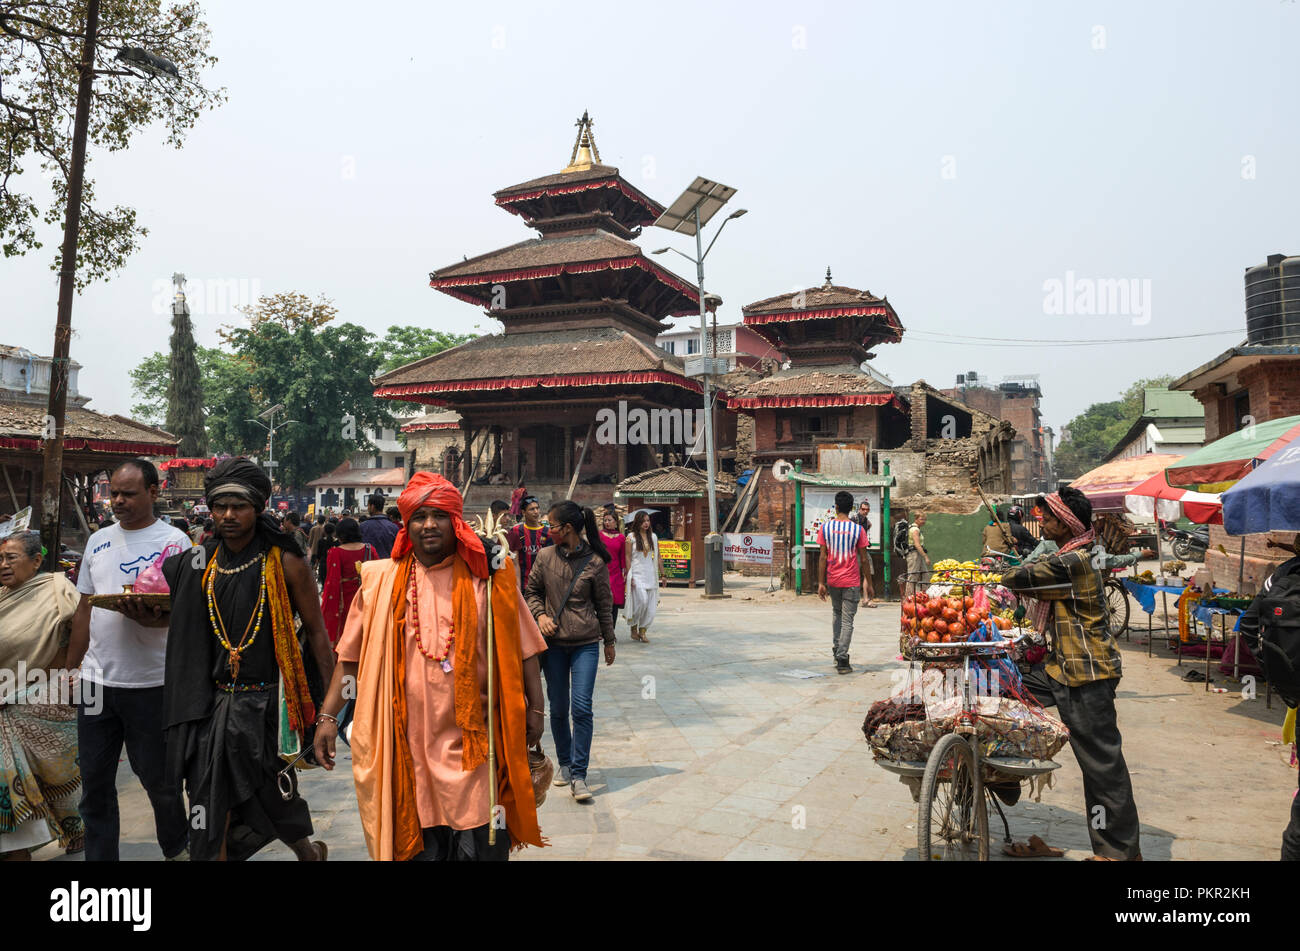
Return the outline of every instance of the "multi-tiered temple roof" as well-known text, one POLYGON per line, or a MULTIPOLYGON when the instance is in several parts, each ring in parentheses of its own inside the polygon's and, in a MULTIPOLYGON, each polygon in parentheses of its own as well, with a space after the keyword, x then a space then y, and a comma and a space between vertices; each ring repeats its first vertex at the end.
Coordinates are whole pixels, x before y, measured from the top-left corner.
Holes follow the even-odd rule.
POLYGON ((870 350, 881 343, 899 343, 905 330, 888 299, 857 289, 833 284, 829 267, 823 285, 761 300, 742 308, 744 324, 769 341, 789 359, 789 368, 736 389, 727 403, 734 410, 800 407, 839 407, 859 405, 889 405, 901 411, 904 407, 891 389, 860 369, 863 362, 876 356, 870 350))
POLYGON ((584 112, 569 163, 562 171, 500 190, 495 203, 520 217, 541 236, 438 269, 430 274, 430 287, 483 308, 503 324, 504 334, 484 337, 390 372, 377 380, 376 396, 456 407, 473 403, 511 401, 559 402, 574 396, 589 400, 604 390, 620 394, 633 385, 660 404, 684 405, 702 391, 698 383, 684 376, 681 361, 654 346, 654 337, 668 328, 664 318, 699 312, 697 288, 649 259, 631 239, 663 212, 663 207, 626 181, 616 168, 600 164, 589 118, 584 112))

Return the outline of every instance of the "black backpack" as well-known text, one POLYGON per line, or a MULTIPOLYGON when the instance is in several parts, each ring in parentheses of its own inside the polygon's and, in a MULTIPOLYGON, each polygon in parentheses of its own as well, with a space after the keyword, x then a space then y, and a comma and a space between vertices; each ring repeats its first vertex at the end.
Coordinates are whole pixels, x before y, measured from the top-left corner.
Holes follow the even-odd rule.
POLYGON ((910 524, 906 519, 900 519, 894 527, 892 545, 894 552, 900 557, 905 558, 912 547, 909 540, 910 524))
POLYGON ((1247 619, 1243 618, 1242 629, 1243 636, 1257 659, 1271 688, 1290 706, 1297 706, 1300 699, 1300 557, 1273 574, 1265 583, 1263 591, 1257 596, 1248 614, 1255 613, 1258 627, 1252 631, 1247 619))

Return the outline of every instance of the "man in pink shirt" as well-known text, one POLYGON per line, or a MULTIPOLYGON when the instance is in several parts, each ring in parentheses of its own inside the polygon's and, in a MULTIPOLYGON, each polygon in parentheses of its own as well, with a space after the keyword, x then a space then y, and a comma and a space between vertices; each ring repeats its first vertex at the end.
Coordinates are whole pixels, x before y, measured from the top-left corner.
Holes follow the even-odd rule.
POLYGON ((829 592, 833 610, 832 645, 837 673, 844 674, 853 672, 849 662, 849 652, 853 630, 853 624, 860 598, 867 595, 867 577, 869 570, 867 530, 849 517, 854 503, 852 495, 846 491, 839 491, 835 497, 836 516, 819 527, 817 539, 820 550, 818 596, 825 601, 829 592))

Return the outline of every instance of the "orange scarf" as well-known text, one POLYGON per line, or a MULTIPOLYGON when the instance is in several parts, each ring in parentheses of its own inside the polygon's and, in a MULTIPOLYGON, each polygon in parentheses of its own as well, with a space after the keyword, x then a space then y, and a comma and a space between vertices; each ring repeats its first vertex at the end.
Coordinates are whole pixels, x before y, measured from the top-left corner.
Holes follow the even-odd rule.
MULTIPOLYGON (((363 586, 378 574, 391 572, 391 589, 386 579, 374 585, 376 595, 387 588, 387 610, 376 605, 367 610, 368 622, 358 669, 357 713, 353 739, 354 775, 368 845, 373 858, 407 860, 424 849, 415 795, 414 767, 407 730, 405 651, 407 596, 414 557, 410 552, 393 561, 363 566, 363 586), (386 720, 391 723, 392 746, 367 733, 382 730, 386 720), (384 629, 383 643, 371 640, 372 628, 384 629)), ((526 748, 526 705, 518 631, 518 591, 512 574, 513 562, 508 559, 493 581, 491 602, 494 626, 501 635, 495 637, 494 680, 498 803, 504 807, 507 826, 514 848, 542 844, 526 748)), ((465 633, 456 640, 453 684, 456 722, 462 731, 462 770, 471 771, 486 762, 488 748, 486 719, 478 685, 478 613, 473 572, 459 553, 453 565, 453 621, 456 631, 465 633)), ((365 603, 375 604, 368 589, 365 603)))

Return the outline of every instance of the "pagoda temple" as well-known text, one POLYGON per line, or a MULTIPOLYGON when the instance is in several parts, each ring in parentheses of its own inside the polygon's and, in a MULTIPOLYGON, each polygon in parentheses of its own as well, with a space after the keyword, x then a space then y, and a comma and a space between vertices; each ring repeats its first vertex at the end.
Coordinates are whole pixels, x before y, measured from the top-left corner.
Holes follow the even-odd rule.
POLYGON ((854 288, 833 285, 829 267, 823 285, 762 300, 742 307, 743 323, 767 340, 788 359, 789 367, 736 389, 728 401, 729 408, 754 416, 754 461, 760 465, 781 457, 793 463, 796 458, 815 466, 815 442, 836 439, 864 443, 873 448, 900 445, 910 437, 908 407, 890 387, 862 369, 863 362, 874 358, 875 345, 900 342, 905 330, 888 300, 854 288))
MULTIPOLYGON (((513 486, 524 481, 538 498, 564 498, 578 467, 577 501, 609 501, 614 484, 631 474, 683 459, 691 451, 677 431, 655 433, 660 439, 601 439, 596 426, 597 412, 693 412, 702 402, 702 386, 684 375, 682 361, 656 346, 654 337, 668 329, 667 318, 699 313, 698 288, 648 259, 634 240, 665 208, 624 179, 617 168, 601 163, 589 116, 583 113, 568 164, 560 171, 496 191, 495 203, 538 232, 537 237, 432 271, 430 287, 479 307, 502 324, 502 331, 393 370, 376 380, 375 395, 458 412, 465 445, 459 453, 462 481, 513 486)), ((503 494, 497 489, 482 489, 473 502, 503 494)), ((419 460, 422 466, 442 468, 438 460, 419 460)), ((718 420, 732 416, 719 406, 718 420)))

